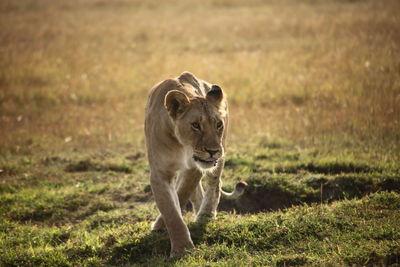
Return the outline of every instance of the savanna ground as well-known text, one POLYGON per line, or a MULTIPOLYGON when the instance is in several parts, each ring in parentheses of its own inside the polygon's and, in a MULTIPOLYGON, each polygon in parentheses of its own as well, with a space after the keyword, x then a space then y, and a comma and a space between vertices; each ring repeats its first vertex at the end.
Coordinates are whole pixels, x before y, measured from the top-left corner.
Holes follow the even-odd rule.
MULTIPOLYGON (((319 0, 207 0, 203 1, 73 0, 69 1, 35 0, 1 0, 0 8, 0 266, 38 266, 167 265, 192 266, 327 265, 400 265, 400 2, 396 0, 373 1, 319 0), (169 241, 167 233, 150 233, 150 222, 158 214, 149 187, 143 128, 143 113, 148 91, 156 82, 179 75, 185 69, 199 77, 218 84, 225 89, 229 97, 231 120, 224 188, 231 189, 238 180, 245 180, 250 186, 240 201, 229 202, 222 199, 217 220, 203 225, 189 224, 197 250, 180 259, 168 259, 169 241)), ((189 221, 194 215, 189 211, 184 217, 189 221)))

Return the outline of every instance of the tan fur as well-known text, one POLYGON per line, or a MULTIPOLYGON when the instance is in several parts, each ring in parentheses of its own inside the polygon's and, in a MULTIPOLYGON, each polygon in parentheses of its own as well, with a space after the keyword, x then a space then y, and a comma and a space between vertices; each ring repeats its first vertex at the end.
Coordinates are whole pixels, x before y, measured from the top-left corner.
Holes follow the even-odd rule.
POLYGON ((190 249, 194 247, 188 228, 183 220, 181 209, 191 200, 197 222, 205 219, 215 217, 221 194, 221 175, 224 163, 224 142, 228 120, 228 113, 225 95, 220 88, 198 79, 190 73, 184 72, 178 78, 166 80, 158 84, 151 90, 145 112, 145 131, 150 171, 150 180, 152 189, 160 214, 153 224, 152 229, 157 230, 166 226, 171 240, 171 257, 182 255, 186 249, 190 249), (207 186, 204 192, 200 181, 203 175, 207 186))

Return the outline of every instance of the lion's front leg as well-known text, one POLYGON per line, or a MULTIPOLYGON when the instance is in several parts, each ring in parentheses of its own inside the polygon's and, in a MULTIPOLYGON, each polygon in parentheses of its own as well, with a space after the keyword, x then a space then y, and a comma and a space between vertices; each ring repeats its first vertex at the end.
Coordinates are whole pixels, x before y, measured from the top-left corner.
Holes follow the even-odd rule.
POLYGON ((200 222, 206 220, 210 218, 215 218, 217 212, 217 208, 220 200, 221 192, 221 176, 224 164, 224 160, 220 159, 218 162, 218 166, 211 172, 206 175, 205 180, 207 186, 201 206, 199 211, 196 217, 196 222, 200 222))
MULTIPOLYGON (((199 186, 201 186, 200 181, 202 174, 197 168, 193 168, 189 169, 179 171, 176 187, 178 197, 179 201, 179 206, 182 211, 189 199, 193 200, 191 196, 195 193, 195 189, 199 186)), ((155 231, 163 229, 165 225, 162 215, 160 214, 157 218, 152 225, 152 230, 155 231)), ((199 208, 201 203, 201 202, 197 208, 197 212, 199 208)))
POLYGON ((194 248, 193 242, 192 242, 188 228, 184 222, 182 216, 178 196, 174 187, 171 182, 172 178, 172 174, 164 174, 160 172, 152 172, 150 181, 156 203, 160 211, 170 237, 171 243, 171 257, 179 256, 184 253, 184 250, 194 248))

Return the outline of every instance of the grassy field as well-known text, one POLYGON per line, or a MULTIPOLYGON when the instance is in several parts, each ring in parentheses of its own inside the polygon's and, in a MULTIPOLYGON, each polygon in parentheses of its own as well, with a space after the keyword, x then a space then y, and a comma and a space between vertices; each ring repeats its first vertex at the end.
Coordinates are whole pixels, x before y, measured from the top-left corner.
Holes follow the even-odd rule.
MULTIPOLYGON (((99 266, 144 265, 210 266, 371 265, 400 265, 400 72, 400 2, 396 0, 375 1, 371 0, 210 0, 198 1, 176 0, 159 1, 119 0, 23 1, 1 0, 0 8, 0 266, 99 266), (178 75, 185 70, 222 87, 228 95, 231 118, 224 188, 230 190, 238 180, 245 180, 250 186, 240 201, 221 200, 217 220, 205 225, 189 224, 197 250, 180 259, 168 259, 169 240, 166 232, 150 233, 150 222, 158 215, 149 184, 143 132, 144 109, 148 90, 157 82, 178 75)), ((194 217, 190 210, 184 215, 188 222, 194 217)))

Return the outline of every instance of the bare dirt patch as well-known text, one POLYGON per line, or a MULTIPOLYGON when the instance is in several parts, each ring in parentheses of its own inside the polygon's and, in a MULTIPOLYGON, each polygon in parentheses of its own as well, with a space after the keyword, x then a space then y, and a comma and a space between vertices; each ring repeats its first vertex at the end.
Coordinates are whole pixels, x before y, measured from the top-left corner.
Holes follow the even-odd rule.
POLYGON ((263 185, 250 185, 249 187, 241 198, 234 200, 221 199, 219 206, 219 210, 224 211, 235 211, 240 214, 249 213, 257 213, 263 211, 271 211, 283 209, 299 204, 324 203, 345 199, 361 198, 371 193, 382 191, 389 191, 400 192, 400 181, 397 177, 383 179, 379 180, 370 178, 356 177, 350 175, 348 176, 341 176, 334 178, 311 178, 306 181, 304 187, 297 187, 296 189, 284 183, 281 184, 273 182, 267 183, 263 185))

